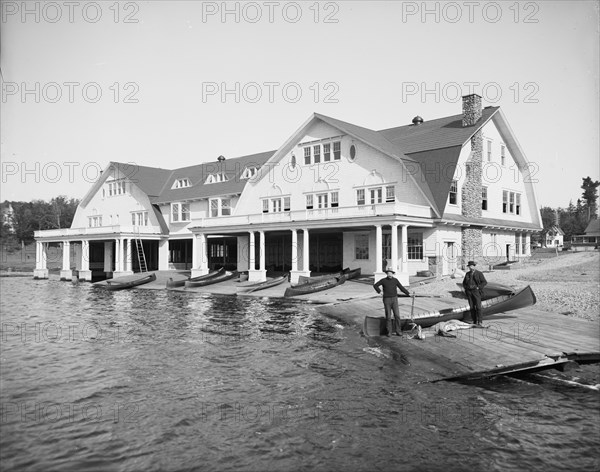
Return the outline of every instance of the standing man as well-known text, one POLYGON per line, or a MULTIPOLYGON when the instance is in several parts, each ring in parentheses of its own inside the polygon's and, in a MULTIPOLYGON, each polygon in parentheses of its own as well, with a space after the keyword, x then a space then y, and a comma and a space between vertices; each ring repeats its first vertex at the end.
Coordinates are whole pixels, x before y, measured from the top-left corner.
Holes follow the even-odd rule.
POLYGON ((471 313, 472 321, 475 324, 479 327, 483 327, 482 322, 482 314, 481 299, 483 292, 483 288, 488 284, 482 272, 475 269, 476 265, 475 261, 469 261, 467 264, 469 271, 465 275, 463 282, 463 287, 468 299, 471 313))
POLYGON ((394 276, 395 272, 391 269, 386 269, 386 278, 381 279, 373 285, 374 288, 378 294, 382 292, 379 287, 383 287, 383 301, 385 312, 387 327, 387 336, 390 337, 392 332, 392 324, 390 311, 393 311, 396 322, 396 335, 401 337, 400 329, 401 325, 399 313, 399 309, 397 295, 397 288, 400 288, 401 291, 408 296, 410 296, 409 292, 394 276))

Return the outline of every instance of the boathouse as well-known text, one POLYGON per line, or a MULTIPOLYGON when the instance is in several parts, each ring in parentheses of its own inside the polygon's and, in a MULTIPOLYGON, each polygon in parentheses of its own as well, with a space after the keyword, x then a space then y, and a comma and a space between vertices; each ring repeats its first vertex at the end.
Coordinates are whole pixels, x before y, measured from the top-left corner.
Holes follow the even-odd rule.
MULTIPOLYGON (((70 229, 35 232, 38 255, 35 277, 47 277, 45 254, 48 242, 60 242, 66 247, 75 242, 80 248, 76 261, 80 276, 89 280, 91 264, 101 264, 104 272, 114 276, 142 269, 139 253, 146 258, 146 270, 190 269, 194 277, 221 265, 249 272, 249 280, 264 281, 268 272, 291 272, 292 283, 300 276, 360 267, 363 274, 381 275, 390 266, 404 284, 410 275, 425 271, 438 275, 448 275, 472 258, 486 265, 530 256, 530 235, 542 228, 530 171, 531 167, 500 107, 482 107, 480 95, 465 95, 460 114, 428 121, 418 116, 405 125, 377 131, 314 113, 275 151, 227 160, 221 156, 213 162, 172 170, 111 163, 83 200, 70 229)), ((63 261, 64 278, 70 273, 70 262, 67 255, 63 261)))

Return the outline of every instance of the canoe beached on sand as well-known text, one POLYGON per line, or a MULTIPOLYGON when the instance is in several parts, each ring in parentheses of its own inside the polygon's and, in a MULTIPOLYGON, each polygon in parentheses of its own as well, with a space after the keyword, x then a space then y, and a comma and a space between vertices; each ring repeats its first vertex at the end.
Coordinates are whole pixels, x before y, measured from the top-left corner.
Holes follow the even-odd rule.
POLYGON ((187 281, 196 281, 207 280, 220 275, 224 273, 226 269, 222 268, 204 275, 192 278, 185 279, 181 280, 174 280, 170 277, 166 283, 166 288, 183 287, 187 281))
POLYGON ((221 274, 207 279, 193 281, 191 280, 185 281, 185 287, 190 288, 210 285, 222 282, 233 278, 238 276, 240 274, 236 271, 232 272, 226 271, 221 274))
POLYGON ((100 285, 107 290, 112 291, 120 290, 132 288, 136 286, 142 285, 156 280, 156 275, 153 273, 131 281, 125 282, 111 281, 107 281, 105 285, 100 285))

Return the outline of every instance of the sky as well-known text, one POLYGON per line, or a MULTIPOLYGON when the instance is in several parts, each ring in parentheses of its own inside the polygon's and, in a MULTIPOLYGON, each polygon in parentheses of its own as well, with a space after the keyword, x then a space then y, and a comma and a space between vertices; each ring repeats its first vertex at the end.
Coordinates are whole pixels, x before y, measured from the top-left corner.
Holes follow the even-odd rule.
POLYGON ((2 170, 0 200, 48 200, 60 194, 81 199, 111 160, 138 165, 173 168, 277 149, 315 112, 375 130, 410 124, 416 114, 428 120, 461 113, 461 96, 474 92, 482 96, 484 106, 500 106, 534 170, 535 189, 539 206, 564 207, 581 196, 582 177, 600 180, 599 145, 599 1, 403 2, 399 1, 263 2, 143 1, 51 2, 2 0, 1 49, 2 93, 0 134, 2 170))

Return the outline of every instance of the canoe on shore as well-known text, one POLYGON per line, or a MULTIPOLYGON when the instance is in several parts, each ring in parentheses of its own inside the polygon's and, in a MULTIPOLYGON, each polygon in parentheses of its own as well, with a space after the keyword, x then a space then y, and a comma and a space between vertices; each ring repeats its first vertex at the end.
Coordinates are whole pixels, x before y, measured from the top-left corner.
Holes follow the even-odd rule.
POLYGON ((298 280, 298 284, 302 284, 316 282, 324 280, 333 277, 337 277, 344 276, 348 280, 359 277, 361 274, 361 268, 353 269, 346 268, 341 271, 336 273, 331 274, 327 274, 307 277, 308 276, 300 276, 298 280))
POLYGON ((173 280, 173 278, 169 278, 166 283, 166 288, 183 287, 187 281, 196 281, 207 280, 214 277, 218 276, 224 273, 225 269, 223 267, 215 271, 211 272, 207 274, 197 277, 180 280, 173 280))
MULTIPOLYGON (((516 291, 512 288, 501 284, 490 282, 485 287, 483 290, 482 300, 486 300, 498 297, 504 295, 514 295, 516 291)), ((461 283, 457 283, 457 285, 461 290, 464 294, 464 288, 461 283)))
POLYGON ((156 280, 156 275, 153 273, 134 280, 126 282, 109 281, 103 286, 106 290, 113 291, 120 290, 132 288, 136 286, 142 285, 156 280))
POLYGON ((295 285, 286 289, 284 296, 288 297, 307 294, 325 290, 332 288, 339 285, 343 284, 346 280, 343 276, 334 276, 336 277, 331 277, 321 280, 313 282, 295 285))
MULTIPOLYGON (((529 285, 513 295, 502 295, 482 302, 482 315, 484 318, 495 314, 507 312, 536 304, 536 297, 529 285)), ((431 312, 423 312, 415 314, 412 319, 402 319, 401 322, 403 328, 413 323, 425 328, 435 325, 437 323, 452 320, 459 320, 464 321, 463 318, 470 319, 470 308, 468 304, 453 308, 449 308, 431 312)), ((366 336, 378 336, 387 333, 385 317, 366 316, 363 325, 363 331, 366 336)))
POLYGON ((185 287, 188 288, 198 287, 205 286, 222 282, 233 278, 238 276, 240 274, 236 271, 232 272, 226 271, 222 273, 222 274, 205 279, 201 280, 193 281, 191 280, 185 281, 185 287))
POLYGON ((288 275, 287 274, 262 282, 249 285, 240 286, 236 287, 237 293, 249 293, 261 290, 279 285, 283 283, 288 280, 288 275))

